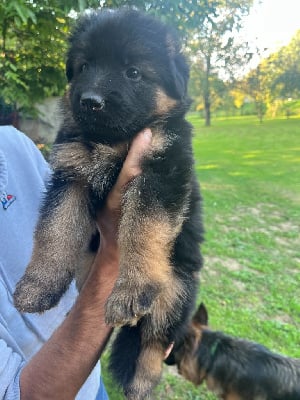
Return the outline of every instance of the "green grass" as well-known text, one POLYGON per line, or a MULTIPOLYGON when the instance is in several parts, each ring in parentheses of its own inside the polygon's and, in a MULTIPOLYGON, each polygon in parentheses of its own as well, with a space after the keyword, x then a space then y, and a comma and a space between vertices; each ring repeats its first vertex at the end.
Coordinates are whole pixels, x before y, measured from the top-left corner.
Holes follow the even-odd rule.
MULTIPOLYGON (((191 114, 189 118, 194 127, 194 146, 197 174, 201 184, 204 201, 203 211, 206 234, 206 241, 203 247, 205 266, 202 272, 199 299, 205 302, 210 314, 210 323, 213 328, 262 343, 275 351, 291 356, 300 358, 300 118, 267 120, 260 125, 255 118, 236 118, 215 120, 210 128, 203 128, 203 120, 198 119, 197 114, 191 114)), ((211 400, 216 398, 207 392, 205 388, 195 388, 177 375, 175 369, 165 368, 162 381, 155 393, 155 399, 172 400, 211 400)), ((119 400, 124 398, 116 391, 113 383, 105 372, 106 361, 103 368, 108 391, 112 400, 119 400)))

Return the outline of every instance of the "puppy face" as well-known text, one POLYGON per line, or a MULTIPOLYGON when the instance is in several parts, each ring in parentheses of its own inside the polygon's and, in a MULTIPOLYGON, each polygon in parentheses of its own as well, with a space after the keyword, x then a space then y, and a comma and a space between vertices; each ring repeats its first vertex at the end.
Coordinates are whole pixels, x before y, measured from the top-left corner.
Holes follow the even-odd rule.
POLYGON ((170 364, 176 364, 178 369, 179 374, 197 386, 201 384, 205 377, 205 371, 201 367, 198 362, 197 351, 201 341, 201 330, 193 323, 191 323, 181 343, 177 344, 174 350, 172 362, 167 363, 170 364))
POLYGON ((177 365, 178 371, 182 376, 196 385, 200 385, 203 381, 205 377, 205 372, 199 364, 197 353, 201 343, 202 330, 207 328, 208 320, 208 316, 207 311, 203 303, 201 303, 194 315, 182 339, 179 343, 175 343, 174 349, 169 357, 166 361, 168 365, 177 365))
POLYGON ((165 26, 150 17, 133 10, 119 10, 117 11, 104 11, 90 14, 81 20, 70 39, 70 48, 68 56, 66 72, 71 87, 69 92, 71 108, 75 120, 84 132, 95 140, 111 143, 128 139, 157 118, 168 115, 180 107, 186 101, 186 89, 188 77, 188 68, 182 55, 177 41, 170 33, 165 26))

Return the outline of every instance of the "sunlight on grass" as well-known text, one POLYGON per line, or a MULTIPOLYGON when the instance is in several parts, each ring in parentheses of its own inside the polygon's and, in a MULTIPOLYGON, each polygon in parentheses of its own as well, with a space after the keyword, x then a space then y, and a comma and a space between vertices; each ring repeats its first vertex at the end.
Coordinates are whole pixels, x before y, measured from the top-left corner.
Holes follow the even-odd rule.
POLYGON ((219 168, 219 165, 215 164, 212 164, 208 165, 203 165, 197 166, 198 171, 199 170, 203 170, 214 169, 219 168))
POLYGON ((254 152, 251 154, 246 154, 241 157, 244 158, 256 158, 257 156, 257 154, 254 154, 254 152))
POLYGON ((300 157, 295 157, 297 158, 291 158, 287 161, 295 163, 300 163, 300 157))
POLYGON ((268 163, 268 161, 258 160, 259 159, 251 161, 249 160, 250 161, 245 161, 241 164, 244 165, 252 166, 261 165, 267 165, 268 163))
POLYGON ((247 174, 246 172, 238 171, 235 171, 227 173, 232 176, 246 176, 247 174))

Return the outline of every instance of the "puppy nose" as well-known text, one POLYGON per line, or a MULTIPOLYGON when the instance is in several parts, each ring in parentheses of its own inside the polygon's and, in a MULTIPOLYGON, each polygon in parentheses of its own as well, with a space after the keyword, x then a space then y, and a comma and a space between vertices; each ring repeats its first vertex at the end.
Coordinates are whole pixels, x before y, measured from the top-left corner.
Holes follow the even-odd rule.
POLYGON ((90 92, 86 92, 81 95, 80 102, 81 107, 85 109, 95 111, 99 111, 103 109, 105 105, 105 102, 102 96, 90 92))

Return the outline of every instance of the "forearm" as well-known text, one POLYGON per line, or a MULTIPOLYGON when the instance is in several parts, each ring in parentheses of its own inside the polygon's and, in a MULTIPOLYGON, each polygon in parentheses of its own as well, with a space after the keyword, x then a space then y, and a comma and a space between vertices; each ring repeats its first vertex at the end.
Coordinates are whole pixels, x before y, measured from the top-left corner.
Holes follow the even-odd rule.
POLYGON ((113 287, 116 278, 118 259, 117 252, 113 249, 97 255, 91 272, 75 304, 63 323, 22 371, 20 382, 22 400, 49 399, 64 400, 73 399, 98 361, 112 330, 104 321, 105 302, 113 287))

